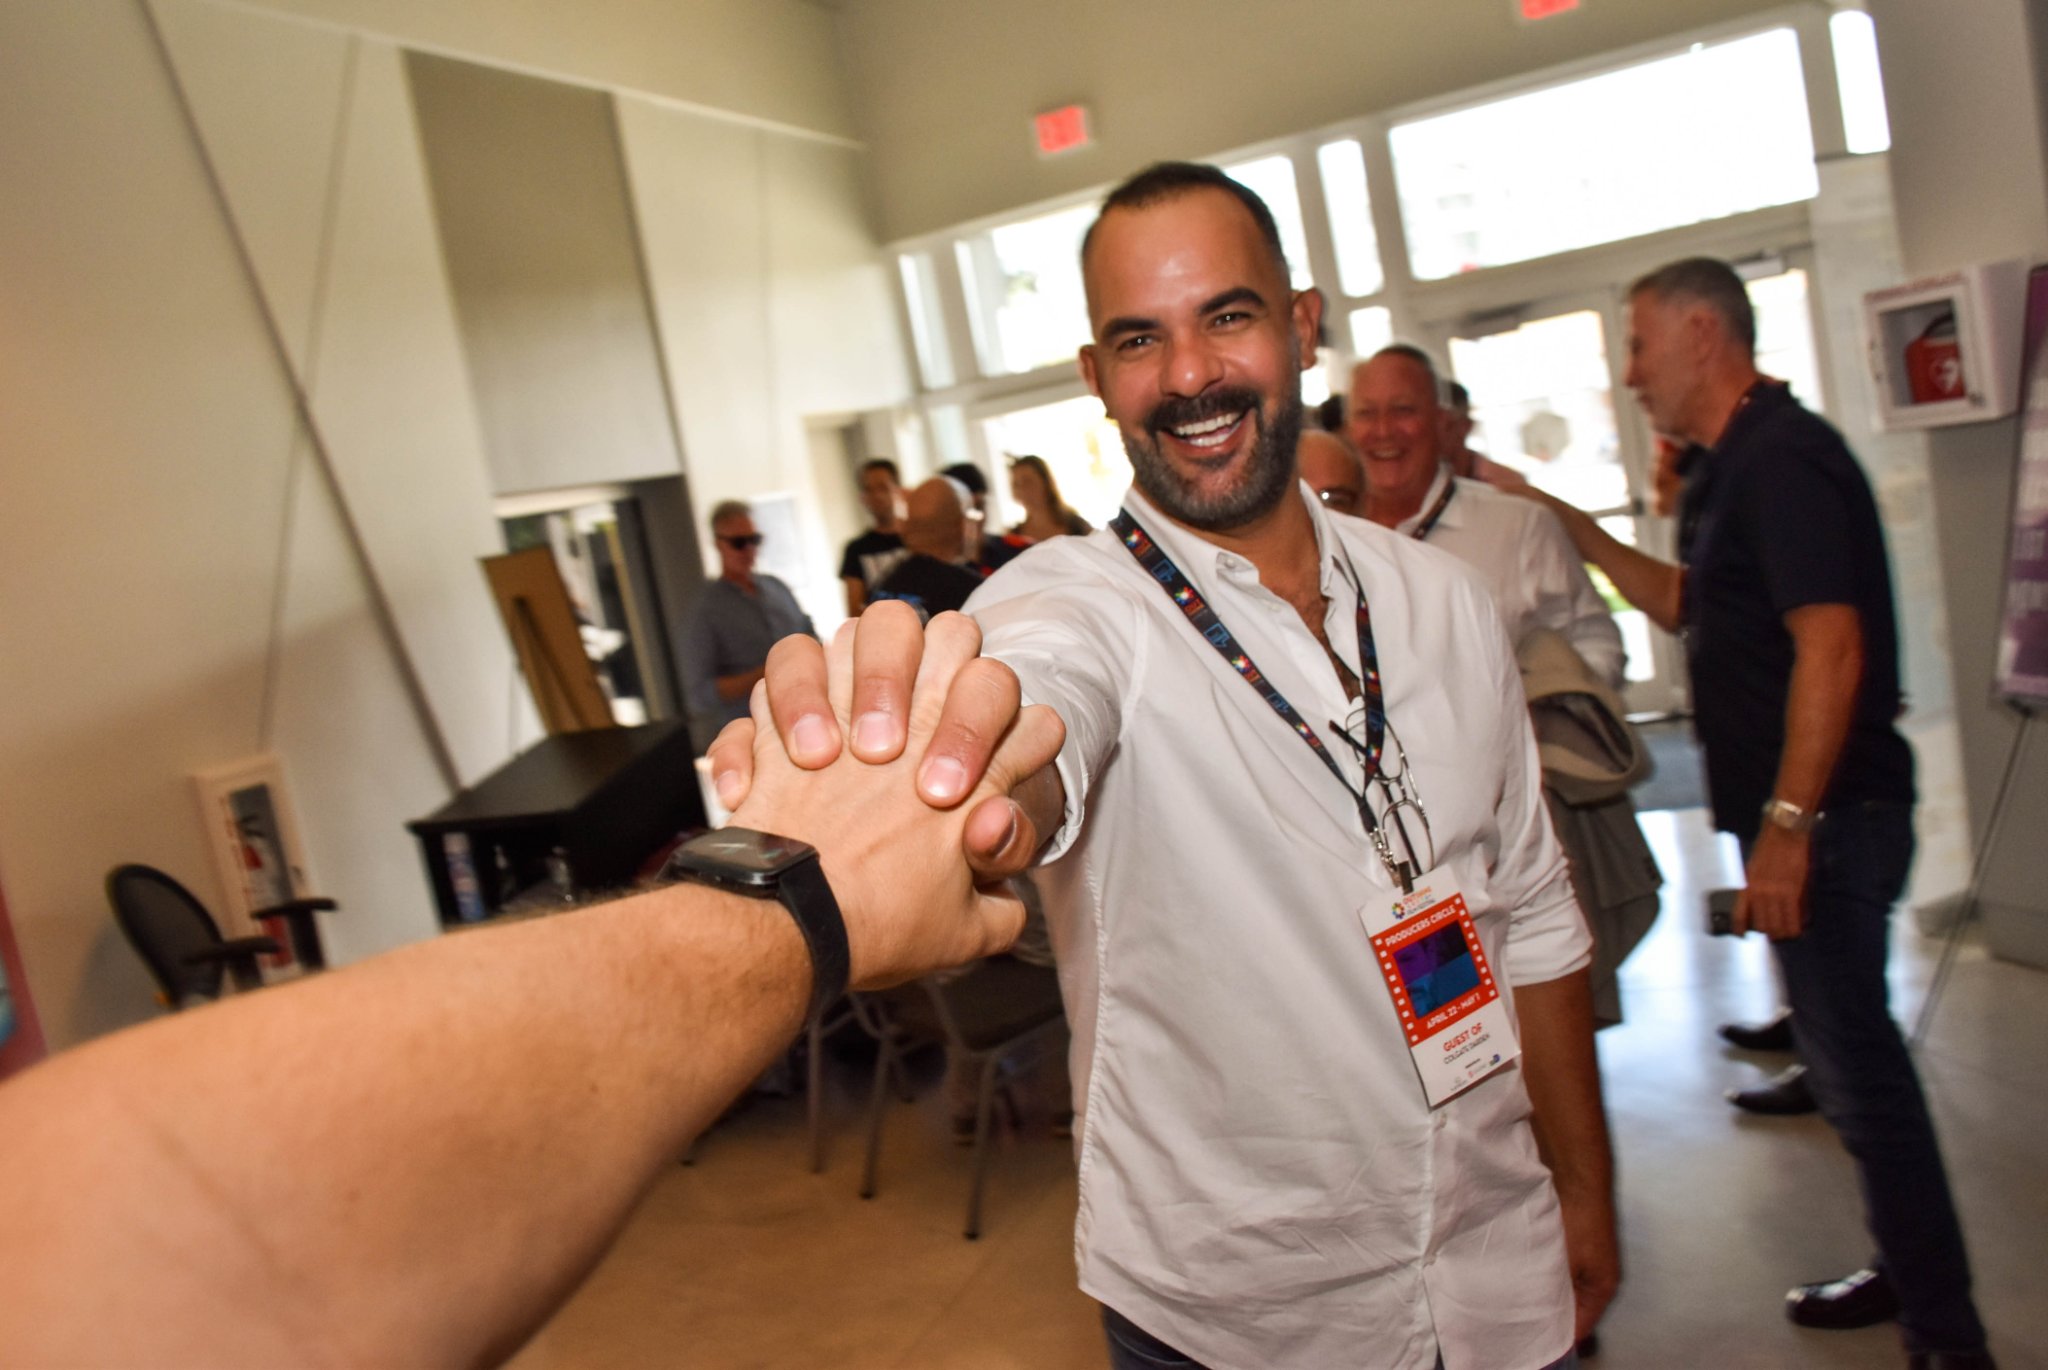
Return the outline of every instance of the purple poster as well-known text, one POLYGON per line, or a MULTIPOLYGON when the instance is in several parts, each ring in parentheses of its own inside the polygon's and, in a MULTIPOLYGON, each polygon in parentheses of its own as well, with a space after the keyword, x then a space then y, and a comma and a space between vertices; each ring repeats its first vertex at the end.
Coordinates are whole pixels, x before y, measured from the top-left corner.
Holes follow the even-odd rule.
POLYGON ((2048 345, 2048 267, 2035 267, 2029 275, 2020 433, 2011 540, 1997 667, 1998 692, 2010 698, 2048 703, 2048 345))

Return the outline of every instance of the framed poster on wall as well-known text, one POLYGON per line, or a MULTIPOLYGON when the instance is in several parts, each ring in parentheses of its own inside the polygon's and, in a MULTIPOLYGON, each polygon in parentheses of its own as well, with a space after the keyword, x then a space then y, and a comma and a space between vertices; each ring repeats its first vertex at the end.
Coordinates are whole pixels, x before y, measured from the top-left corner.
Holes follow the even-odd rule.
POLYGON ((2026 298, 2024 364, 2013 509, 1996 673, 1997 689, 2003 697, 2036 705, 2048 705, 2048 267, 2037 266, 2029 273, 2026 298))

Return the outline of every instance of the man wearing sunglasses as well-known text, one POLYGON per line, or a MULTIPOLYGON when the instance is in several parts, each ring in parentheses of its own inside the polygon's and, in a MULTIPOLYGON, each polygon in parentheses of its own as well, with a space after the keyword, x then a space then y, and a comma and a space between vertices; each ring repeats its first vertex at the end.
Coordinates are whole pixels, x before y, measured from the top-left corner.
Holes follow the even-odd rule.
POLYGON ((703 587, 691 604, 683 626, 679 648, 693 739, 701 749, 727 723, 747 716, 749 693, 762 675, 769 650, 777 640, 795 633, 817 638, 812 622, 783 581, 754 569, 764 536, 757 530, 748 505, 737 500, 720 502, 711 513, 710 526, 719 558, 720 576, 703 587))

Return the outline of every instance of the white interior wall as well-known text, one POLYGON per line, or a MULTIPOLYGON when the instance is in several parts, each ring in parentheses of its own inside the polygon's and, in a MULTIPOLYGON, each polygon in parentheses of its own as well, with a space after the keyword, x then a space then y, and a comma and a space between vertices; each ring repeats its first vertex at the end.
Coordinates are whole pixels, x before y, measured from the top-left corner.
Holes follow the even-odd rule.
MULTIPOLYGON (((294 7, 169 0, 81 0, 71 5, 0 5, 0 322, 0 493, 24 518, 0 549, 7 608, 0 618, 0 765, 18 781, 0 795, 0 848, 32 993, 58 1046, 153 1012, 145 973, 113 928, 98 882, 118 860, 154 862, 219 900, 188 775, 268 746, 282 755, 296 795, 314 883, 345 905, 327 924, 337 962, 435 930, 417 851, 402 825, 448 797, 427 737, 438 732, 463 782, 489 771, 520 742, 511 660, 474 558, 498 547, 479 435, 396 44, 337 27, 349 6, 301 5, 319 24, 278 17, 294 7), (157 13, 257 264, 261 295, 246 280, 147 23, 157 13), (333 459, 331 481, 312 458, 258 302, 273 308, 333 459)), ((694 32, 693 69, 719 69, 717 41, 775 47, 778 70, 738 121, 686 112, 674 92, 638 101, 664 184, 634 187, 635 198, 658 202, 667 180, 707 202, 731 196, 723 162, 684 129, 739 131, 755 169, 752 218, 726 226, 725 248, 751 245, 757 264, 738 284, 696 262, 658 264, 650 284, 715 349, 754 332, 757 351, 719 383, 678 385, 714 442, 696 466, 717 494, 809 482, 803 414, 898 403, 906 390, 891 300, 861 208, 855 150, 763 129, 775 89, 811 86, 815 112, 840 98, 828 60, 803 56, 824 23, 808 4, 694 6, 724 16, 694 32)), ((548 15, 475 5, 363 8, 399 38, 447 48, 500 12, 506 45, 591 24, 619 36, 627 5, 548 15)), ((560 50, 592 82, 618 71, 569 40, 560 50)), ((633 41, 646 47, 680 16, 646 16, 633 41)))
MULTIPOLYGON (((288 392, 138 4, 0 6, 0 386, 0 479, 20 525, 0 546, 7 610, 0 624, 0 765, 14 781, 0 796, 0 845, 32 992, 56 1046, 149 1014, 152 995, 140 965, 115 932, 99 884, 107 867, 131 859, 163 866, 212 901, 220 898, 188 776, 267 746, 282 755, 300 807, 314 879, 348 906, 329 926, 338 958, 418 935, 432 926, 411 845, 398 824, 445 796, 333 493, 311 474, 288 392), (273 724, 264 732, 264 685, 276 644, 273 724)), ((328 352, 334 396, 368 336, 404 354, 408 316, 402 311, 358 320, 328 352)), ((447 588, 402 562, 386 576, 396 602, 427 607, 447 588)), ((412 534, 466 541, 467 510, 412 534)), ((303 65, 312 98, 335 89, 333 63, 303 65)), ((472 686, 471 712, 483 718, 505 692, 472 686)), ((396 410, 417 390, 353 395, 396 410)), ((374 314, 375 295, 353 301, 374 314)))
MULTIPOLYGON (((697 117, 629 96, 618 100, 619 124, 654 301, 654 313, 677 410, 692 495, 700 514, 721 500, 778 493, 798 496, 804 570, 796 592, 822 631, 842 617, 835 532, 823 519, 819 480, 845 480, 844 471, 815 464, 805 417, 889 406, 907 399, 909 382, 891 287, 863 213, 857 152, 697 117)), ((716 561, 707 538, 707 567, 716 561)))
POLYGON ((637 92, 697 110, 844 139, 853 134, 828 7, 809 0, 582 0, 573 5, 534 0, 234 0, 240 4, 410 46, 535 74, 637 92))
POLYGON ((433 208, 495 489, 501 494, 571 487, 598 472, 619 481, 673 477, 679 469, 675 430, 663 385, 609 93, 450 58, 413 53, 404 62, 432 190, 433 208))
MULTIPOLYGON (((1873 0, 1893 139, 1890 158, 1903 267, 1910 276, 1930 275, 1975 262, 2017 256, 2033 263, 2048 260, 2048 106, 2042 88, 2048 55, 2048 18, 2038 0, 1972 0, 1965 4, 1932 7, 1909 0, 1873 0)), ((1962 756, 1974 832, 1981 843, 2020 724, 1992 693, 2019 428, 2017 417, 1934 430, 1927 435, 1935 533, 1939 545, 1962 756)), ((2048 826, 2048 751, 2038 736, 2013 778, 2008 814, 1984 874, 1983 905, 1990 943, 1999 954, 2048 967, 2048 854, 2038 837, 2048 826)))

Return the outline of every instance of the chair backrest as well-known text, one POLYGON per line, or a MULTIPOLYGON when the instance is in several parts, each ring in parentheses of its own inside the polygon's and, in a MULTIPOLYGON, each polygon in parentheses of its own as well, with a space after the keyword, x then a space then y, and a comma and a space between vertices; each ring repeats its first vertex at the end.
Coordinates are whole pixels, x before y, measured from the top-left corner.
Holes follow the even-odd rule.
POLYGON ((190 953, 216 947, 223 939, 213 918, 195 896, 168 874, 147 865, 129 864, 114 868, 106 878, 107 895, 121 929, 145 962, 174 1009, 190 998, 218 998, 225 969, 219 961, 187 965, 184 958, 190 953))

